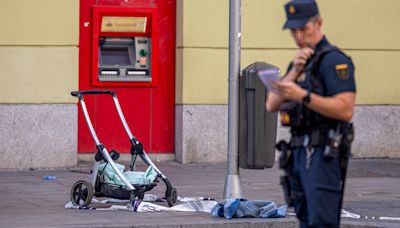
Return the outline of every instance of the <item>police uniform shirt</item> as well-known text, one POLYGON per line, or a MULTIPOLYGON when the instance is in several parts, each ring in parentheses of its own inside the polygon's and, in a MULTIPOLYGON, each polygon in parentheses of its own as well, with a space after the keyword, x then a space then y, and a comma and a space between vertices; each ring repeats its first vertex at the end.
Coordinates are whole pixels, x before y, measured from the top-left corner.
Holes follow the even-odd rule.
MULTIPOLYGON (((320 60, 316 76, 322 85, 324 90, 323 96, 333 96, 340 93, 345 92, 356 92, 356 88, 354 74, 354 66, 351 59, 343 53, 337 50, 324 54, 320 60)), ((319 53, 322 49, 330 44, 324 35, 324 37, 317 45, 315 49, 315 53, 319 53)), ((305 73, 304 73, 297 78, 297 82, 302 88, 307 89, 308 87, 307 81, 305 73)), ((321 117, 318 122, 320 124, 335 124, 336 120, 326 117, 321 117)), ((293 65, 293 63, 289 63, 288 72, 293 65)), ((311 88, 311 91, 316 92, 312 90, 316 88, 311 88)), ((313 61, 311 58, 309 62, 313 61)), ((308 75, 309 78, 313 76, 308 75)))
MULTIPOLYGON (((322 84, 325 90, 324 96, 333 96, 339 93, 346 92, 356 92, 356 88, 354 74, 354 66, 351 59, 345 55, 341 52, 337 51, 332 51, 325 54, 320 61, 318 68, 317 74, 316 76, 322 84)), ((330 44, 324 35, 322 40, 318 43, 315 49, 315 53, 318 53, 322 49, 330 44)), ((304 88, 307 88, 307 85, 305 76, 304 74, 298 78, 298 84, 304 88)), ((292 68, 292 63, 288 66, 288 71, 292 68)))
MULTIPOLYGON (((354 74, 354 66, 351 59, 342 53, 338 51, 332 51, 323 56, 319 66, 318 72, 317 76, 323 84, 325 88, 325 96, 333 96, 339 93, 346 92, 356 92, 356 88, 354 74)), ((316 48, 316 52, 329 44, 328 40, 324 37, 319 43, 316 48)))

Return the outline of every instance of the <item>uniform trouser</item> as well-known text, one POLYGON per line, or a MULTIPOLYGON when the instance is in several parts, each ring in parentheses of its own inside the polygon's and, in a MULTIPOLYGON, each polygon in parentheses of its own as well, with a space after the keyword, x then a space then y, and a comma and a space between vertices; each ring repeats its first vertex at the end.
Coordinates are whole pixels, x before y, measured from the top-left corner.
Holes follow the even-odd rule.
POLYGON ((339 227, 339 219, 338 215, 340 210, 339 206, 342 195, 341 194, 341 175, 339 158, 329 159, 324 158, 323 152, 324 150, 322 146, 315 148, 310 161, 308 169, 307 166, 306 148, 302 147, 293 149, 293 181, 291 182, 294 201, 294 208, 297 216, 300 221, 300 228, 311 227, 322 227, 326 228, 333 227, 339 227))

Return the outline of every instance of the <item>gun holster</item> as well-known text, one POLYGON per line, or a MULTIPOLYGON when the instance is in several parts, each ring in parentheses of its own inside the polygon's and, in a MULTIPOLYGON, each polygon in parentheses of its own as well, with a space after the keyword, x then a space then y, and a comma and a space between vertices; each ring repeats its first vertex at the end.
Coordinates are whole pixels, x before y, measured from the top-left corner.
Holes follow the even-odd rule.
POLYGON ((354 127, 352 123, 345 123, 347 124, 343 124, 342 129, 343 134, 341 146, 341 167, 343 168, 347 168, 349 158, 352 156, 351 151, 351 145, 354 139, 354 127))
POLYGON ((283 140, 282 140, 276 145, 276 149, 281 152, 281 154, 279 158, 279 167, 283 170, 284 170, 285 174, 280 177, 280 183, 283 189, 284 197, 286 202, 288 206, 289 207, 293 206, 293 201, 291 185, 292 177, 293 160, 291 155, 290 144, 291 143, 288 143, 283 140))
POLYGON ((328 145, 325 146, 324 155, 325 159, 330 159, 338 157, 342 160, 348 160, 351 155, 351 145, 353 141, 354 137, 354 128, 352 123, 347 123, 343 122, 338 124, 338 126, 336 130, 331 129, 329 132, 328 137, 328 145))

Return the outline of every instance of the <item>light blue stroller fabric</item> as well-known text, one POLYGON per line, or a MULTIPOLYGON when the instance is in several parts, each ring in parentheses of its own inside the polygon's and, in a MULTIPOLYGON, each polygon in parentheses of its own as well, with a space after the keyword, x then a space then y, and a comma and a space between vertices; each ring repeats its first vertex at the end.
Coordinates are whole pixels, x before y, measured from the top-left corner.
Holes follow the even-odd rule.
MULTIPOLYGON (((124 172, 125 168, 125 166, 121 164, 117 163, 115 163, 117 167, 117 168, 132 185, 148 185, 152 183, 153 183, 157 176, 157 173, 153 167, 151 166, 148 167, 145 172, 135 171, 128 171, 124 172)), ((98 166, 98 170, 100 173, 101 171, 104 178, 104 182, 108 184, 125 186, 125 185, 112 168, 111 165, 105 165, 108 163, 103 163, 98 166)))

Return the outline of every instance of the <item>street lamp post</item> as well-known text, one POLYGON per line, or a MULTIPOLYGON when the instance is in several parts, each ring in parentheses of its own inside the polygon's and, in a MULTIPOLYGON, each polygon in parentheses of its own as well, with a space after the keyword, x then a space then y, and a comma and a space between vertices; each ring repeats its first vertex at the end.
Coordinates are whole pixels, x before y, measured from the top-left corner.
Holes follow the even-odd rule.
POLYGON ((241 192, 238 159, 238 142, 239 138, 238 133, 239 105, 239 85, 240 63, 240 57, 241 21, 241 0, 230 0, 229 3, 229 87, 228 110, 228 148, 227 175, 225 180, 224 195, 224 199, 233 198, 237 198, 241 197, 241 192))

